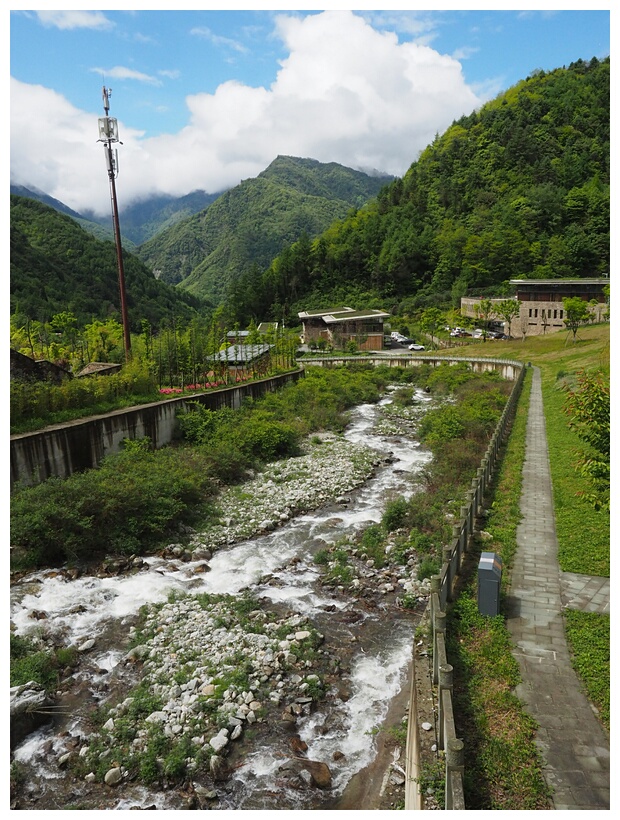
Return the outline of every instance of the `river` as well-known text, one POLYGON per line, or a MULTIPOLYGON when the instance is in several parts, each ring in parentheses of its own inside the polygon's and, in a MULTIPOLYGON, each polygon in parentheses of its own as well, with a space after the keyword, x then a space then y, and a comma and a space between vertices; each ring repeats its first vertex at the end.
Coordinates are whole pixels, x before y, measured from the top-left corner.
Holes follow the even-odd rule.
MULTIPOLYGON (((127 782, 119 789, 71 782, 57 761, 67 747, 65 737, 78 734, 85 704, 104 704, 129 678, 121 662, 127 651, 125 639, 142 605, 166 602, 172 592, 240 594, 247 589, 271 607, 307 618, 324 634, 329 653, 342 655, 346 695, 338 692, 296 722, 297 737, 305 746, 307 759, 329 762, 332 775, 330 792, 294 787, 281 773, 282 762, 290 755, 290 734, 276 727, 266 734, 268 745, 246 744, 225 784, 219 787, 210 808, 268 810, 338 808, 338 800, 354 777, 371 764, 378 751, 375 738, 395 698, 404 689, 411 656, 416 617, 393 606, 394 595, 384 595, 385 603, 362 606, 360 599, 321 583, 321 568, 313 561, 317 550, 380 522, 387 500, 416 492, 416 476, 430 456, 408 435, 377 432, 382 409, 392 401, 388 396, 378 404, 355 407, 344 435, 348 441, 391 456, 364 485, 348 494, 346 501, 297 516, 274 531, 218 550, 209 561, 209 572, 197 572, 197 563, 148 556, 140 572, 112 577, 84 576, 69 580, 66 575, 45 571, 23 578, 11 588, 11 628, 21 636, 42 628, 76 647, 97 635, 96 646, 87 653, 65 694, 55 721, 31 734, 13 750, 13 759, 20 764, 22 781, 17 808, 52 809, 71 807, 122 810, 134 808, 185 809, 187 796, 176 791, 154 791, 127 782), (36 612, 46 614, 43 622, 32 621, 36 612)), ((416 391, 417 404, 427 406, 430 399, 421 391, 416 391)))

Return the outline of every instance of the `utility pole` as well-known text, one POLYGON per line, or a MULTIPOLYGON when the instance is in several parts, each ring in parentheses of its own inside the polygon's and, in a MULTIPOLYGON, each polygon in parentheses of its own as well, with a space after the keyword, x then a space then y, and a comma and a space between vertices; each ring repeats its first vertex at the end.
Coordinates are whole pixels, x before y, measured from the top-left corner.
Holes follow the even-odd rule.
POLYGON ((118 124, 116 118, 109 117, 109 101, 112 91, 104 86, 102 94, 105 117, 98 120, 99 130, 99 141, 104 143, 104 150, 110 186, 112 216, 114 231, 117 257, 120 303, 123 331, 125 359, 128 363, 131 357, 131 345, 126 297, 121 238, 116 193, 115 180, 118 173, 118 153, 116 149, 112 152, 112 143, 119 142, 118 131, 118 124))

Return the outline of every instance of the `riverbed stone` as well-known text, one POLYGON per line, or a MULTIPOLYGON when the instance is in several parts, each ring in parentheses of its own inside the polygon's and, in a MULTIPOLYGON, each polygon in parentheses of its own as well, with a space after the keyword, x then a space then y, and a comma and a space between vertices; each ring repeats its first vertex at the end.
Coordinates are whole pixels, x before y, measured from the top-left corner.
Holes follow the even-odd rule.
POLYGON ((220 732, 209 740, 209 744, 216 752, 220 752, 221 750, 225 748, 228 743, 229 739, 228 734, 228 730, 224 728, 220 730, 220 732))
POLYGON ((122 778, 122 771, 120 767, 114 767, 105 774, 104 781, 108 786, 114 786, 121 782, 122 778))

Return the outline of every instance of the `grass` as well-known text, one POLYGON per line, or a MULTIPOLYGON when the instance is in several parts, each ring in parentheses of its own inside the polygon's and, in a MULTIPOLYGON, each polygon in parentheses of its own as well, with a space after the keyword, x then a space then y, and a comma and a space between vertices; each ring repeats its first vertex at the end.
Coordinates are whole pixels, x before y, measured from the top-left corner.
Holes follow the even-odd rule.
POLYGON ((599 369, 609 370, 610 350, 609 325, 594 325, 580 329, 577 343, 573 344, 568 333, 564 331, 519 341, 496 343, 480 343, 468 346, 467 355, 501 356, 528 362, 540 368, 551 474, 553 486, 557 536, 559 545, 558 560, 562 571, 609 577, 610 570, 609 515, 605 512, 596 511, 576 494, 588 487, 575 470, 576 452, 581 446, 580 439, 568 428, 567 419, 563 411, 564 394, 560 386, 566 381, 570 382, 580 370, 599 369))
POLYGON ((572 610, 564 610, 566 632, 573 656, 573 665, 584 683, 588 698, 598 711, 603 725, 610 730, 610 617, 595 613, 572 610))
MULTIPOLYGON (((574 345, 564 332, 491 346, 487 344, 468 345, 467 354, 522 360, 540 368, 559 547, 558 558, 561 570, 589 575, 610 576, 609 514, 596 511, 576 494, 586 486, 575 470, 575 452, 581 442, 568 428, 563 408, 564 395, 559 386, 563 380, 571 381, 580 370, 609 369, 609 325, 582 328, 574 345)), ((496 712, 496 705, 502 702, 503 677, 511 677, 506 669, 497 677, 500 656, 508 663, 509 648, 490 650, 495 644, 486 630, 475 629, 475 612, 467 612, 472 607, 473 585, 463 591, 455 617, 457 631, 453 648, 467 696, 463 704, 468 740, 471 733, 478 743, 469 762, 469 808, 515 808, 507 783, 522 791, 520 808, 525 808, 532 799, 544 802, 545 789, 540 783, 535 751, 531 746, 533 725, 528 729, 526 716, 511 711, 508 700, 496 712), (507 758, 515 770, 522 768, 529 773, 530 783, 539 783, 534 790, 521 780, 497 780, 497 773, 502 771, 507 758), (508 744, 506 736, 494 738, 489 735, 500 714, 504 716, 500 723, 510 729, 513 742, 508 744), (495 658, 495 664, 489 664, 489 653, 495 658)), ((567 637, 575 670, 583 682, 589 699, 598 711, 602 723, 609 729, 610 655, 609 616, 566 610, 565 615, 567 637)), ((502 556, 504 566, 503 587, 508 582, 516 548, 516 528, 520 518, 519 503, 522 467, 525 449, 526 393, 520 400, 518 413, 499 477, 490 514, 485 526, 494 536, 493 548, 502 556)))
MULTIPOLYGON (((510 636, 502 616, 489 618, 479 614, 477 604, 477 579, 474 563, 480 553, 478 549, 471 558, 470 570, 455 602, 448 613, 448 657, 454 668, 454 696, 457 735, 466 738, 468 755, 465 770, 465 802, 468 809, 491 810, 538 810, 548 807, 548 794, 535 741, 536 724, 524 710, 512 691, 520 679, 518 665, 512 654, 510 636)), ((516 529, 521 517, 519 505, 522 478, 521 471, 525 450, 525 439, 531 377, 527 376, 513 428, 493 490, 493 500, 485 527, 493 536, 492 549, 501 555, 505 570, 509 569, 516 550, 516 529)), ((509 573, 505 571, 501 581, 505 585, 509 573)))

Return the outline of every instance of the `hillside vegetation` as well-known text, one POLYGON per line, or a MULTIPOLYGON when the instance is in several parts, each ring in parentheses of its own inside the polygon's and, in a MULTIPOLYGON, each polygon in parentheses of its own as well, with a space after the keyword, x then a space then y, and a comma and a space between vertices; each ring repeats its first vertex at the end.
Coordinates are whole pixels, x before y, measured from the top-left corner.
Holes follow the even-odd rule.
MULTIPOLYGON (((82 325, 95 318, 103 320, 120 315, 117 260, 115 243, 98 240, 80 227, 74 219, 37 200, 11 195, 10 272, 10 293, 11 313, 39 321, 49 321, 54 314, 70 310, 82 325)), ((180 317, 190 318, 202 307, 200 300, 155 279, 151 272, 133 255, 123 252, 129 318, 132 329, 139 330, 142 318, 156 327, 163 318, 180 317)))
POLYGON ((403 310, 458 302, 463 294, 507 295, 511 278, 559 278, 609 275, 610 90, 609 86, 610 62, 593 59, 546 73, 540 70, 470 115, 462 118, 432 142, 403 177, 383 187, 373 202, 333 224, 319 237, 311 241, 302 236, 277 257, 266 271, 246 268, 229 302, 230 312, 241 322, 270 313, 281 320, 284 307, 295 317, 297 310, 346 301, 357 307, 379 297, 386 308, 403 310))
POLYGON ((390 177, 373 177, 334 163, 324 164, 314 160, 280 156, 256 178, 247 180, 222 195, 207 209, 158 234, 139 248, 137 252, 141 259, 162 279, 200 296, 222 301, 229 285, 248 269, 263 270, 285 246, 296 241, 303 235, 316 236, 337 218, 344 218, 351 209, 361 206, 376 194, 390 177))
MULTIPOLYGON (((196 190, 180 198, 169 195, 154 195, 125 206, 121 193, 120 212, 120 225, 123 248, 133 252, 136 247, 160 231, 208 207, 222 193, 208 194, 204 191, 196 190)), ((37 200, 49 205, 55 209, 72 217, 87 231, 98 239, 114 241, 114 234, 111 213, 102 216, 85 209, 82 213, 76 212, 60 201, 34 188, 11 184, 10 189, 11 194, 37 200)))

